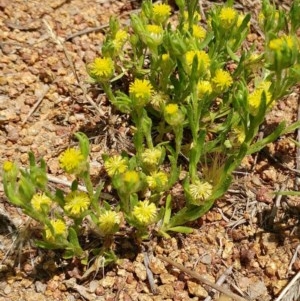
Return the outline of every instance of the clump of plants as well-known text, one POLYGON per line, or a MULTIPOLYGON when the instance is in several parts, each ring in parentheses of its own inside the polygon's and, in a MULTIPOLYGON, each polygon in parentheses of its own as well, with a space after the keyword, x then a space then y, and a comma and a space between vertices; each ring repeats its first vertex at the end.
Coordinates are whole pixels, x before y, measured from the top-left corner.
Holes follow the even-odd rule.
POLYGON ((215 201, 226 193, 232 180, 232 172, 238 167, 245 156, 258 151, 283 134, 294 131, 300 124, 295 123, 287 127, 284 121, 268 136, 258 141, 256 137, 268 111, 300 81, 299 39, 296 34, 300 24, 300 1, 295 0, 289 13, 276 8, 267 0, 263 1, 259 21, 264 37, 264 51, 258 51, 255 44, 249 45, 246 40, 250 27, 251 16, 242 14, 233 8, 233 1, 214 7, 204 16, 197 1, 175 0, 179 10, 173 17, 170 5, 143 0, 141 13, 131 15, 131 25, 123 29, 115 18, 110 20, 110 28, 102 47, 100 56, 87 66, 88 73, 93 83, 102 86, 112 106, 121 112, 129 115, 134 127, 135 156, 124 153, 116 155, 105 155, 103 159, 105 168, 117 197, 117 203, 112 203, 102 198, 103 183, 96 188, 92 184, 89 167, 89 141, 83 133, 75 134, 79 142, 79 148, 67 148, 58 159, 62 170, 76 177, 68 194, 58 189, 54 192, 48 188, 45 162, 36 163, 33 154, 29 155, 30 165, 28 170, 19 169, 14 162, 5 162, 3 168, 3 180, 6 195, 11 203, 23 209, 24 213, 36 220, 43 226, 42 238, 35 244, 46 249, 63 249, 65 258, 76 256, 86 262, 89 252, 102 256, 108 263, 117 259, 113 251, 114 237, 121 229, 134 237, 138 243, 154 234, 169 237, 174 232, 189 233, 193 230, 184 224, 202 216, 212 207, 215 201), (78 238, 83 232, 83 220, 102 240, 102 248, 84 250, 78 238), (170 192, 175 183, 182 183, 185 201, 181 208, 174 209, 170 192), (115 80, 123 80, 130 83, 124 90, 116 90, 115 80), (78 190, 79 183, 86 185, 86 192, 78 190))

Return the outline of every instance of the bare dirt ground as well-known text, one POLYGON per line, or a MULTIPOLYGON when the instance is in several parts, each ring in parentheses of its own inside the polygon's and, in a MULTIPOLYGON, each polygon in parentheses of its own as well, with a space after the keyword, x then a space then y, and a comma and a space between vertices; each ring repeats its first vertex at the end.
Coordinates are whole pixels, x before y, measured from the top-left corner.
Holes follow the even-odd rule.
MULTIPOLYGON (((139 250, 126 240, 116 242, 116 251, 123 260, 120 264, 101 269, 101 262, 86 279, 80 279, 85 270, 77 261, 63 261, 60 253, 36 249, 31 238, 34 227, 20 211, 8 204, 0 184, 0 301, 11 300, 57 300, 62 301, 93 300, 232 300, 221 296, 207 286, 157 257, 163 255, 214 282, 223 276, 223 287, 252 300, 275 300, 281 291, 300 270, 299 245, 299 216, 300 200, 294 197, 276 197, 272 192, 280 190, 297 189, 296 182, 299 171, 296 160, 296 146, 289 138, 297 139, 296 133, 288 137, 283 137, 259 153, 245 159, 242 165, 235 175, 235 181, 226 196, 217 202, 213 209, 195 224, 195 232, 187 236, 176 235, 170 240, 155 238, 139 250), (147 277, 147 270, 153 273, 153 281, 147 277)), ((103 174, 101 155, 106 152, 131 148, 131 134, 126 119, 119 115, 111 115, 110 108, 102 92, 89 89, 85 65, 99 54, 104 31, 101 27, 108 24, 110 15, 117 15, 125 24, 128 20, 128 14, 139 7, 139 3, 132 1, 84 0, 53 0, 42 3, 34 0, 0 0, 0 165, 6 160, 16 160, 20 166, 26 166, 28 157, 27 152, 32 150, 38 159, 44 157, 49 167, 48 173, 53 177, 54 185, 66 189, 66 185, 56 182, 70 180, 63 175, 58 165, 57 157, 72 141, 73 132, 81 130, 90 137, 92 148, 91 159, 95 180, 103 174), (63 44, 69 55, 67 59, 62 47, 53 41, 49 27, 63 44), (80 31, 95 27, 99 29, 84 34, 80 31), (78 80, 74 75, 71 64, 75 67, 78 80), (94 109, 92 99, 100 109, 94 109), (82 87, 90 92, 85 96, 82 87), (72 38, 78 32, 82 33, 72 38)), ((280 100, 268 116, 261 132, 262 136, 269 134, 280 121, 286 120, 289 124, 297 120, 299 87, 290 96, 280 100)), ((299 295, 299 282, 282 300, 297 301, 299 295)), ((249 43, 261 40, 254 31, 248 38, 249 43)), ((237 7, 248 10, 247 1, 239 1, 237 7)), ((258 6, 250 0, 252 12, 257 13, 258 6)))

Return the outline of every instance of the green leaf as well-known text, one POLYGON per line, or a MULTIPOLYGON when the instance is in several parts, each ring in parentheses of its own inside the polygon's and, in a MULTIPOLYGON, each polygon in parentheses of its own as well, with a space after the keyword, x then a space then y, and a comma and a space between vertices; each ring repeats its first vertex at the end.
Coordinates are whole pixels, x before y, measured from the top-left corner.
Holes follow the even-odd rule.
POLYGON ((193 228, 181 226, 176 226, 178 227, 174 227, 168 228, 168 231, 178 232, 180 233, 189 234, 193 232, 194 230, 193 228))
POLYGON ((299 195, 300 197, 300 191, 281 191, 277 192, 274 192, 274 194, 279 195, 286 195, 293 196, 297 196, 299 195))
POLYGON ((278 126, 274 131, 274 132, 265 138, 255 143, 250 146, 247 152, 247 155, 258 152, 259 151, 267 145, 267 144, 272 142, 276 140, 284 131, 286 124, 287 123, 283 122, 278 125, 278 126))
POLYGON ((78 139, 81 152, 83 155, 85 159, 87 159, 89 155, 90 150, 89 145, 89 140, 87 136, 83 133, 82 132, 78 132, 74 134, 77 139, 78 139))
POLYGON ((171 195, 168 195, 166 200, 165 209, 163 220, 163 226, 168 224, 170 220, 171 214, 171 204, 172 198, 171 200, 171 195))

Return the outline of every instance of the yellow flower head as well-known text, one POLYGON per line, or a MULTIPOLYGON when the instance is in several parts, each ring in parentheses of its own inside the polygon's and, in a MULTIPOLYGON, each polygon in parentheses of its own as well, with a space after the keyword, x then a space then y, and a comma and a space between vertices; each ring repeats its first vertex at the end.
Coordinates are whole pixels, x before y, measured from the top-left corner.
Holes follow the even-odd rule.
POLYGON ((111 78, 114 74, 114 64, 111 58, 107 57, 103 58, 95 58, 94 62, 92 63, 88 66, 88 69, 90 76, 96 80, 102 81, 103 80, 107 80, 111 78))
POLYGON ((237 126, 233 128, 234 140, 238 142, 238 144, 242 144, 244 141, 246 137, 246 135, 243 127, 241 126, 237 126))
POLYGON ((233 84, 233 80, 229 72, 225 71, 221 69, 218 69, 215 74, 215 75, 212 79, 213 88, 219 93, 224 92, 233 84))
POLYGON ((98 225, 101 235, 105 236, 106 235, 111 235, 118 231, 119 227, 121 221, 120 216, 121 215, 116 212, 111 210, 107 210, 99 216, 99 221, 98 225))
POLYGON ((55 241, 55 238, 58 236, 65 238, 67 237, 68 233, 66 223, 61 219, 54 219, 56 220, 51 220, 50 222, 53 228, 54 229, 51 229, 48 227, 45 228, 45 232, 46 240, 51 241, 55 241))
POLYGON ((212 93, 212 87, 210 82, 205 80, 200 80, 197 85, 198 96, 200 99, 204 97, 206 95, 208 95, 212 93))
POLYGON ((163 33, 163 29, 162 27, 158 25, 157 25, 150 24, 146 25, 146 30, 152 34, 157 35, 161 35, 163 33))
POLYGON ((269 42, 269 48, 272 50, 277 50, 282 51, 286 48, 291 49, 295 46, 295 43, 292 37, 293 36, 287 35, 283 35, 283 36, 279 38, 273 39, 269 42))
POLYGON ((156 3, 152 5, 153 13, 153 21, 158 24, 161 24, 166 22, 171 14, 171 8, 169 5, 160 3, 156 3))
POLYGON ((198 25, 196 25, 194 24, 192 28, 193 28, 193 36, 198 39, 201 40, 203 40, 204 39, 206 35, 206 31, 202 26, 198 25))
POLYGON ((196 180, 194 184, 190 184, 189 189, 190 194, 195 202, 196 203, 200 205, 202 202, 209 198, 212 194, 213 187, 212 186, 210 183, 198 180, 196 180))
POLYGON ((45 209, 47 210, 45 211, 49 211, 50 207, 52 202, 50 198, 43 193, 36 193, 38 194, 34 194, 31 200, 31 204, 34 210, 38 211, 36 212, 40 212, 45 209))
POLYGON ((117 173, 124 173, 128 168, 128 163, 126 159, 119 155, 116 155, 109 158, 109 159, 104 162, 104 166, 106 170, 106 171, 110 177, 117 173))
POLYGON ((266 104, 269 105, 272 101, 272 96, 269 90, 271 85, 271 82, 267 81, 264 81, 259 84, 259 85, 248 97, 248 104, 250 113, 254 116, 257 115, 261 102, 263 93, 265 93, 266 97, 266 104))
POLYGON ((113 42, 114 46, 116 50, 116 51, 120 51, 125 43, 128 37, 128 33, 124 30, 120 29, 116 32, 113 42))
POLYGON ((76 174, 80 173, 83 169, 85 165, 85 160, 83 155, 80 150, 73 148, 69 148, 63 152, 59 157, 59 161, 60 167, 66 171, 68 173, 72 174, 72 173, 76 174))
POLYGON ((80 217, 82 213, 86 211, 89 207, 90 203, 90 200, 88 194, 84 192, 80 191, 73 191, 67 195, 65 199, 65 203, 64 210, 70 215, 76 217, 80 217))
POLYGON ((170 59, 170 55, 168 53, 164 53, 163 55, 162 53, 162 61, 166 62, 167 61, 170 59))
POLYGON ((131 83, 129 88, 130 96, 133 100, 137 107, 142 107, 146 105, 150 99, 151 95, 153 91, 153 88, 149 80, 143 79, 145 80, 135 79, 136 80, 132 83, 131 83))
POLYGON ((157 166, 158 165, 162 155, 162 149, 158 147, 157 148, 147 149, 142 153, 142 162, 147 165, 153 166, 157 166))
POLYGON ((220 12, 219 17, 222 22, 220 23, 222 27, 227 28, 228 28, 235 24, 235 21, 238 14, 236 10, 234 8, 228 7, 223 7, 220 12))
POLYGON ((168 182, 168 176, 165 172, 159 171, 158 171, 151 173, 149 177, 147 175, 146 180, 150 189, 153 190, 163 190, 168 182))
POLYGON ((210 66, 210 59, 208 55, 205 51, 198 51, 191 50, 193 51, 188 51, 185 55, 186 62, 189 69, 190 71, 193 63, 193 61, 195 56, 197 56, 198 62, 198 69, 199 71, 203 69, 200 68, 202 68, 205 70, 209 68, 210 66))
POLYGON ((166 121, 169 125, 175 126, 181 124, 184 120, 184 115, 182 111, 179 108, 177 104, 169 104, 165 106, 164 113, 164 117, 166 121))
POLYGON ((5 172, 9 172, 13 170, 15 166, 15 164, 13 162, 9 161, 5 161, 3 164, 3 171, 5 172))
POLYGON ((164 104, 169 100, 169 96, 160 92, 155 92, 152 96, 150 102, 154 109, 160 111, 161 108, 163 104, 164 104))
POLYGON ((139 201, 136 206, 134 206, 132 213, 133 217, 137 220, 137 222, 143 226, 147 226, 155 222, 155 221, 157 217, 157 209, 154 203, 150 203, 150 205, 148 200, 144 200, 146 201, 139 201))
POLYGON ((135 184, 139 182, 140 178, 138 172, 134 171, 126 171, 123 175, 124 182, 132 184, 135 184))

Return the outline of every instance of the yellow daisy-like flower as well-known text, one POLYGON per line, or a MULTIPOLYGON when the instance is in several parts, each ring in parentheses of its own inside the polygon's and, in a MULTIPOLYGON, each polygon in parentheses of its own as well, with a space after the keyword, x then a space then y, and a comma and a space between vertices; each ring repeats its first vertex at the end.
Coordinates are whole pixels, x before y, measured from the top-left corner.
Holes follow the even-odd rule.
POLYGON ((16 165, 12 162, 10 161, 6 161, 3 163, 3 167, 2 167, 4 172, 9 172, 13 170, 15 166, 16 165))
POLYGON ((240 144, 242 144, 244 141, 246 137, 245 131, 244 131, 243 127, 239 126, 238 126, 234 128, 233 127, 233 132, 235 141, 236 141, 240 144))
POLYGON ((89 207, 90 203, 90 200, 88 194, 84 192, 80 191, 73 191, 67 195, 65 199, 65 203, 64 210, 69 214, 72 216, 76 217, 80 217, 82 213, 86 211, 89 207))
POLYGON ((164 189, 164 188, 168 182, 168 176, 165 172, 159 171, 158 171, 151 173, 149 177, 147 175, 146 180, 150 189, 152 190, 156 190, 156 189, 160 190, 164 189))
POLYGON ((129 89, 130 97, 132 97, 137 107, 142 107, 146 105, 150 99, 151 95, 153 91, 153 88, 149 80, 143 79, 145 80, 135 79, 135 80, 132 84, 131 82, 129 89))
POLYGON ((184 120, 184 115, 182 111, 179 108, 177 104, 169 104, 165 106, 164 113, 164 117, 166 121, 169 125, 175 126, 181 124, 184 120))
POLYGON ((198 25, 196 25, 194 24, 192 28, 193 28, 193 36, 198 39, 203 40, 206 36, 206 31, 202 26, 198 25))
POLYGON ((46 240, 51 241, 55 241, 55 237, 58 236, 60 236, 66 238, 68 234, 67 227, 66 223, 61 219, 54 219, 56 220, 51 220, 50 222, 53 228, 53 230, 48 227, 45 228, 45 232, 46 240))
POLYGON ((156 3, 152 5, 153 13, 153 21, 156 23, 161 24, 166 22, 171 14, 171 8, 169 5, 160 3, 156 3))
POLYGON ((212 87, 210 82, 205 80, 200 80, 197 85, 198 96, 200 99, 204 97, 206 95, 208 95, 212 93, 212 87))
POLYGON ((115 37, 113 41, 114 46, 116 50, 116 51, 120 51, 125 43, 128 37, 128 33, 124 30, 121 29, 116 32, 115 37))
POLYGON ((106 170, 106 171, 110 177, 117 173, 124 173, 128 168, 128 163, 126 159, 122 158, 122 156, 118 155, 116 155, 109 158, 109 159, 104 162, 104 166, 106 170))
POLYGON ((125 172, 123 176, 124 182, 126 182, 132 184, 138 183, 140 179, 139 176, 138 172, 134 171, 128 171, 126 172, 125 172))
POLYGON ((157 209, 154 203, 149 203, 148 199, 144 201, 139 201, 136 206, 135 205, 132 212, 132 216, 136 219, 138 223, 144 226, 150 225, 150 224, 154 223, 157 217, 157 209))
POLYGON ((99 223, 98 225, 101 235, 106 236, 104 235, 109 235, 113 234, 118 231, 121 221, 120 214, 119 214, 116 212, 111 210, 107 210, 99 216, 99 223))
POLYGON ((59 161, 60 167, 66 171, 68 173, 72 174, 72 173, 76 174, 81 172, 84 167, 85 160, 83 155, 80 150, 73 148, 69 148, 63 152, 59 157, 59 161))
POLYGON ((146 30, 152 34, 157 35, 161 35, 163 33, 163 29, 162 27, 158 25, 157 25, 150 24, 146 25, 146 30))
POLYGON ((201 203, 210 197, 212 193, 213 187, 210 183, 198 180, 196 180, 194 184, 190 184, 189 189, 190 194, 196 203, 200 205, 201 203))
POLYGON ((38 211, 39 212, 46 208, 47 212, 50 208, 52 201, 50 198, 43 193, 36 193, 38 194, 34 194, 31 200, 31 204, 34 210, 38 211))
POLYGON ((155 166, 159 164, 159 161, 162 155, 162 149, 158 147, 157 148, 147 149, 142 153, 142 162, 147 165, 153 166, 153 165, 155 166))
POLYGON ((271 82, 267 81, 263 81, 258 87, 258 88, 253 91, 248 97, 248 104, 250 113, 254 116, 257 115, 261 102, 263 92, 265 92, 266 96, 266 104, 269 105, 272 101, 272 96, 269 90, 270 86, 271 86, 271 82))
POLYGON ((228 28, 234 25, 236 18, 238 14, 236 10, 230 7, 223 7, 220 12, 219 17, 222 22, 221 21, 221 26, 225 28, 228 28))
POLYGON ((221 69, 218 69, 215 74, 215 75, 212 79, 213 88, 219 93, 224 92, 233 84, 233 80, 229 72, 225 71, 221 69))
POLYGON ((88 66, 88 70, 91 77, 97 80, 107 80, 111 78, 114 74, 114 64, 111 58, 107 57, 103 58, 95 58, 95 60, 88 66))
POLYGON ((279 38, 273 39, 269 42, 269 48, 272 50, 280 50, 280 51, 284 50, 284 47, 291 49, 293 48, 295 44, 293 39, 292 36, 287 35, 283 35, 283 36, 279 38))
POLYGON ((195 56, 197 56, 198 60, 198 70, 200 71, 202 67, 205 70, 209 68, 210 64, 210 59, 208 54, 204 51, 198 51, 191 50, 193 51, 188 51, 185 55, 186 63, 190 70, 195 56))

